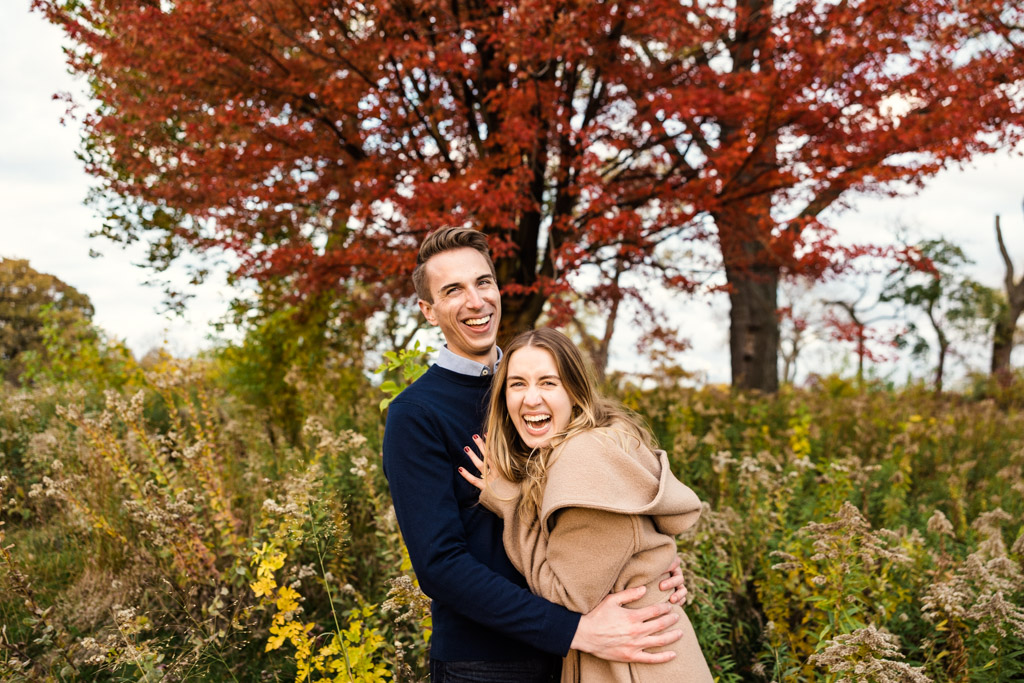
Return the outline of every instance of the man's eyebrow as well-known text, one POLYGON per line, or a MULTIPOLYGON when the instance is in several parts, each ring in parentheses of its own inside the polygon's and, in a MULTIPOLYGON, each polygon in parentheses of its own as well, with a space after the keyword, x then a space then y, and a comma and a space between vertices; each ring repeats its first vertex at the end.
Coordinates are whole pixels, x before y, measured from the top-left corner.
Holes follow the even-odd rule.
MULTIPOLYGON (((461 287, 464 283, 460 281, 448 283, 440 286, 439 290, 443 292, 456 287, 461 287)), ((478 282, 485 279, 493 279, 496 277, 490 273, 483 273, 476 277, 475 282, 478 282)))

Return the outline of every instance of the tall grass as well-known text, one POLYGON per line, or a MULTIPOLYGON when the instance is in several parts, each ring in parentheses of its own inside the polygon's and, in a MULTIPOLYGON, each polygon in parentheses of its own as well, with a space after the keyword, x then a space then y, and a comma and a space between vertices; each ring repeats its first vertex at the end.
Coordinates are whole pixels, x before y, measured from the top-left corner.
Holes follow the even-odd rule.
MULTIPOLYGON (((0 500, 0 680, 271 680, 422 680, 430 627, 427 604, 412 575, 379 466, 379 392, 347 379, 345 397, 332 395, 332 376, 291 378, 300 426, 275 424, 271 414, 237 398, 214 362, 164 359, 111 389, 72 382, 0 389, 0 500)), ((622 399, 647 417, 679 474, 706 502, 700 523, 679 542, 691 595, 688 612, 719 681, 1009 681, 1024 678, 1024 482, 1024 425, 1016 393, 935 396, 931 391, 863 389, 832 378, 812 387, 763 398, 716 389, 623 389, 622 399)))
MULTIPOLYGON (((416 679, 425 648, 421 601, 407 620, 394 619, 377 606, 388 598, 394 580, 403 576, 403 549, 377 460, 377 423, 363 433, 329 427, 338 415, 308 415, 298 444, 275 445, 261 416, 220 388, 209 363, 166 360, 145 371, 141 382, 99 397, 72 385, 3 390, 0 431, 3 448, 3 532, 0 578, 0 680, 310 680, 344 674, 342 680, 416 679)), ((415 585, 407 576, 397 592, 414 593, 415 585)), ((309 386, 310 398, 324 387, 309 386)))
POLYGON ((720 390, 633 392, 628 399, 650 419, 674 457, 678 473, 702 494, 707 504, 701 522, 680 544, 691 578, 693 619, 709 661, 721 680, 1008 681, 1024 677, 1024 536, 1024 422, 1017 406, 988 399, 936 395, 923 389, 861 391, 835 378, 809 390, 786 390, 772 398, 736 395, 720 390))

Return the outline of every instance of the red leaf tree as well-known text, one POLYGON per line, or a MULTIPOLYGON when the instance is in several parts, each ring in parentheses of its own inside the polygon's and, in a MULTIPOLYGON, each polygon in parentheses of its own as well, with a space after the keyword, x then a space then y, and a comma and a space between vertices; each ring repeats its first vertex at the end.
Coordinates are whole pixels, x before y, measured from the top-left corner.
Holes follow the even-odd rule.
POLYGON ((86 115, 83 157, 100 182, 101 205, 111 209, 103 232, 117 239, 147 239, 158 266, 185 249, 234 253, 241 277, 286 279, 298 297, 348 288, 364 314, 411 291, 408 282, 416 242, 441 224, 472 224, 490 235, 504 294, 504 333, 532 326, 547 305, 562 313, 573 283, 594 282, 594 296, 623 297, 643 290, 618 287, 622 268, 677 288, 692 289, 694 261, 675 257, 692 241, 713 241, 730 297, 733 383, 771 391, 777 387, 778 325, 775 296, 780 275, 791 272, 820 276, 843 264, 849 253, 836 249, 821 212, 857 192, 901 192, 947 165, 1013 143, 1021 137, 1024 12, 1016 0, 945 1, 744 0, 596 2, 557 0, 351 2, 344 0, 35 0, 34 5, 68 32, 71 67, 89 78, 98 106, 86 115))

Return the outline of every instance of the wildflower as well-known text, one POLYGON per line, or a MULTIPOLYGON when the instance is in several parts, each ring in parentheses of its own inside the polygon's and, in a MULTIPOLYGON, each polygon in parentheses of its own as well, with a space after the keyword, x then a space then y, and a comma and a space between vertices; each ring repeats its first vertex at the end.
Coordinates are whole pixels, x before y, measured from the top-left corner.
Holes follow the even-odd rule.
POLYGON ((808 456, 803 456, 792 461, 791 463, 794 468, 799 471, 813 470, 816 467, 808 456))
POLYGON ((827 641, 823 649, 809 657, 808 662, 827 670, 829 674, 838 675, 837 683, 856 683, 862 681, 875 681, 879 683, 931 683, 931 679, 922 672, 922 668, 916 668, 895 660, 906 658, 900 651, 897 637, 889 633, 876 629, 873 624, 848 634, 843 634, 827 641))
POLYGON ((1013 555, 1019 556, 1024 555, 1024 533, 1021 533, 1016 540, 1010 550, 1013 555))
POLYGON ((978 600, 966 613, 967 618, 977 620, 979 624, 978 630, 982 632, 996 631, 1001 638, 1006 638, 1008 630, 1017 638, 1024 638, 1024 609, 1006 600, 1000 590, 995 592, 982 595, 978 600))
POLYGON ((362 477, 366 477, 368 469, 368 457, 363 456, 352 457, 353 468, 350 468, 350 473, 362 477))
POLYGON ((250 587, 253 591, 256 597, 270 596, 276 586, 276 582, 272 576, 263 576, 256 581, 251 583, 250 587))
POLYGON ((287 586, 281 586, 278 590, 276 605, 278 611, 287 615, 298 610, 301 597, 297 591, 287 586))
POLYGON ((934 623, 940 622, 945 615, 951 618, 962 619, 966 612, 967 606, 973 599, 973 592, 962 576, 955 576, 948 581, 932 583, 927 589, 922 599, 923 615, 934 623))
POLYGON ((726 450, 721 450, 711 456, 713 470, 717 473, 721 473, 727 470, 730 464, 736 462, 730 451, 726 450))
POLYGON ((771 569, 777 571, 788 571, 800 569, 802 565, 799 560, 795 555, 785 552, 776 550, 769 553, 769 557, 776 557, 785 561, 771 565, 771 569))
POLYGON ((403 574, 389 581, 389 589, 387 598, 381 605, 381 609, 386 612, 396 613, 395 619, 399 621, 416 619, 421 620, 429 616, 430 601, 411 577, 403 574))
POLYGON ((940 510, 935 510, 933 514, 929 519, 927 523, 927 529, 930 533, 954 537, 954 530, 952 524, 944 514, 940 510))
POLYGON ((761 468, 757 460, 750 456, 745 456, 740 463, 739 469, 741 473, 747 473, 754 474, 760 472, 761 468))

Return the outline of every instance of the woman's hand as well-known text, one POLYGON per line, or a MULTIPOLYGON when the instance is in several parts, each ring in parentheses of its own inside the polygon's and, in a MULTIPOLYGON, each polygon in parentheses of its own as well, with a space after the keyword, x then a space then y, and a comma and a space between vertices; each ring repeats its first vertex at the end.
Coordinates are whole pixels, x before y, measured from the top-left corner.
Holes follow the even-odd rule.
POLYGON ((460 475, 475 487, 482 491, 485 487, 487 477, 488 469, 487 463, 488 453, 485 440, 476 433, 473 437, 473 441, 479 451, 480 455, 467 445, 464 449, 476 469, 483 476, 476 476, 463 467, 458 468, 460 475))

